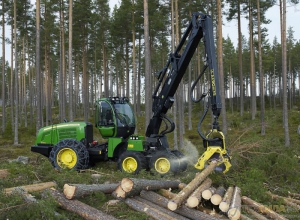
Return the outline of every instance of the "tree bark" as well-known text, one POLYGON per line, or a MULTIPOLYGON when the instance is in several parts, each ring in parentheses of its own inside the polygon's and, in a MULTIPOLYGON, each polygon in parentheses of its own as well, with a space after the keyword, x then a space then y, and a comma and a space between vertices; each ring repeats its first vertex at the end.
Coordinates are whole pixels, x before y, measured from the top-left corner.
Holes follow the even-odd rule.
POLYGON ((252 219, 243 214, 241 214, 240 219, 241 220, 252 220, 252 219))
POLYGON ((176 197, 177 194, 170 191, 166 189, 161 189, 157 191, 159 192, 158 193, 163 196, 169 199, 171 199, 175 197, 176 197))
POLYGON ((229 219, 234 220, 236 220, 240 218, 241 212, 241 195, 240 197, 241 190, 240 188, 236 186, 234 189, 232 198, 230 206, 227 214, 228 214, 229 219))
POLYGON ((198 206, 201 200, 201 198, 202 192, 210 187, 212 183, 212 180, 209 178, 207 178, 195 191, 191 194, 187 200, 187 205, 192 208, 198 206))
POLYGON ((228 188, 220 204, 219 203, 219 207, 222 212, 226 212, 228 211, 231 199, 232 199, 233 193, 234 188, 232 187, 228 187, 228 188))
POLYGON ((109 220, 117 220, 116 218, 101 211, 96 209, 97 208, 92 207, 77 200, 70 200, 66 199, 63 195, 56 190, 54 189, 50 189, 46 192, 49 192, 52 197, 57 201, 62 208, 69 211, 77 214, 85 219, 90 220, 104 220, 102 219, 109 220))
POLYGON ((248 205, 252 205, 250 206, 257 211, 262 213, 273 219, 280 220, 287 220, 286 218, 273 211, 265 206, 253 200, 252 199, 245 196, 242 196, 241 198, 243 203, 248 205))
MULTIPOLYGON (((219 219, 212 216, 211 216, 202 212, 198 211, 194 209, 188 208, 187 206, 183 206, 181 207, 180 207, 176 210, 174 212, 191 219, 194 220, 204 219, 208 220, 212 220, 219 219)), ((147 191, 143 190, 140 194, 141 197, 154 203, 167 209, 169 200, 166 198, 152 191, 147 191)))
POLYGON ((125 203, 131 208, 139 212, 145 213, 147 215, 155 219, 160 220, 176 220, 176 219, 162 212, 151 207, 150 206, 143 203, 132 198, 127 198, 126 200, 125 198, 125 203))
POLYGON ((204 181, 207 176, 215 170, 213 169, 217 166, 217 162, 213 162, 207 166, 202 172, 197 174, 195 178, 184 188, 178 193, 176 197, 169 201, 168 206, 169 209, 173 211, 177 209, 192 192, 200 185, 202 181, 204 181))
POLYGON ((148 205, 148 206, 164 213, 172 217, 177 220, 187 220, 189 219, 185 217, 169 210, 168 209, 153 203, 150 201, 143 198, 137 196, 133 198, 140 202, 141 202, 146 205, 148 205))
POLYGON ((48 188, 52 187, 56 187, 58 185, 54 182, 44 182, 46 183, 41 183, 28 185, 16 187, 9 188, 5 188, 4 191, 5 194, 10 195, 14 189, 15 190, 17 188, 21 188, 28 192, 32 192, 41 191, 48 188))
POLYGON ((202 198, 206 200, 209 200, 215 192, 216 190, 216 188, 215 187, 211 187, 207 189, 202 192, 202 198))
POLYGON ((300 197, 300 194, 294 193, 289 193, 289 196, 293 197, 294 199, 298 199, 299 201, 300 197))
POLYGON ((79 198, 92 194, 93 192, 97 192, 99 191, 108 194, 108 193, 112 193, 117 187, 120 184, 94 184, 90 185, 82 184, 65 184, 63 188, 63 192, 67 199, 72 199, 79 198))
POLYGON ((73 89, 74 91, 73 84, 73 72, 72 59, 73 61, 72 52, 72 38, 73 30, 72 32, 73 24, 73 0, 69 0, 69 39, 68 64, 69 83, 69 120, 72 121, 73 121, 74 117, 73 112, 73 89))
POLYGON ((0 179, 2 179, 6 178, 9 174, 9 173, 7 169, 4 169, 0 170, 0 179))
POLYGON ((221 203, 222 199, 225 194, 225 188, 223 186, 219 186, 216 190, 216 192, 212 195, 211 200, 212 204, 217 205, 219 205, 221 203))

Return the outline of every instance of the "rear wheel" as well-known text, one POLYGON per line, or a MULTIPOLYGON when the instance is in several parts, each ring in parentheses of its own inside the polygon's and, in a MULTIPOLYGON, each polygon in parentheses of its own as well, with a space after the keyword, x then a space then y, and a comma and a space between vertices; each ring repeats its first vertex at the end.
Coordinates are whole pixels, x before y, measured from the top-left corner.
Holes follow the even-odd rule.
POLYGON ((181 151, 175 150, 170 151, 178 158, 179 162, 179 171, 185 171, 187 169, 188 163, 187 159, 184 154, 181 151))
POLYGON ((145 156, 140 152, 132 151, 126 151, 119 157, 118 162, 118 169, 122 171, 123 172, 132 173, 136 174, 140 172, 140 170, 145 169, 147 168, 147 164, 145 156))
POLYGON ((64 139, 56 144, 53 148, 50 154, 49 158, 53 166, 58 169, 73 169, 78 170, 85 169, 88 167, 89 161, 89 154, 84 144, 79 141, 72 139, 64 139))
POLYGON ((179 161, 178 161, 176 156, 170 151, 157 151, 150 159, 150 168, 155 170, 158 173, 163 175, 167 174, 171 172, 178 172, 179 165, 179 161))

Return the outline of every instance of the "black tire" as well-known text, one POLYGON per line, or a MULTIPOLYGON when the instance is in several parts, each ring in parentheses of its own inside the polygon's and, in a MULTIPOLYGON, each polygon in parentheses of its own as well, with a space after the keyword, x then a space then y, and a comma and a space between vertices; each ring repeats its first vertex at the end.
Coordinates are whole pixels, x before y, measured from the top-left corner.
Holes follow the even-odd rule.
POLYGON ((188 165, 188 161, 185 155, 180 151, 176 150, 172 150, 171 152, 178 158, 179 162, 179 170, 180 172, 188 170, 187 169, 188 165))
POLYGON ((118 165, 118 169, 123 172, 138 174, 142 169, 146 169, 147 167, 147 162, 145 157, 141 152, 131 151, 124 151, 126 152, 122 153, 118 160, 117 165, 118 165))
POLYGON ((88 167, 89 163, 89 154, 84 144, 74 139, 64 139, 59 142, 55 145, 50 153, 49 159, 53 166, 57 169, 71 169, 78 170, 85 169, 88 167))
POLYGON ((150 168, 156 172, 162 175, 164 175, 168 174, 172 172, 174 173, 179 172, 179 162, 176 156, 170 151, 156 151, 150 159, 149 164, 150 162, 150 168))

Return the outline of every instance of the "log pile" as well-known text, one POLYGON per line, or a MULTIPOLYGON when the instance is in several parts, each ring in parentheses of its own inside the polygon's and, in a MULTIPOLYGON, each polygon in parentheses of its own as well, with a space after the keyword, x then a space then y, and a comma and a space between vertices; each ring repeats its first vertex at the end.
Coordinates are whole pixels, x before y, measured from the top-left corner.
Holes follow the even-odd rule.
MULTIPOLYGON (((200 173, 196 174, 194 179, 188 184, 184 184, 179 181, 173 180, 153 180, 133 178, 123 178, 120 183, 98 184, 75 184, 65 183, 62 192, 49 187, 56 187, 56 183, 52 182, 35 184, 20 187, 16 187, 4 189, 5 194, 17 193, 22 196, 27 203, 39 202, 31 196, 28 192, 44 190, 49 195, 54 198, 63 209, 73 212, 85 219, 117 219, 103 211, 102 211, 76 200, 86 196, 90 196, 96 192, 101 192, 117 199, 113 205, 123 202, 134 210, 145 214, 154 219, 174 219, 179 220, 194 219, 205 219, 209 220, 224 219, 236 220, 241 219, 261 219, 259 220, 274 219, 283 220, 287 219, 282 213, 278 213, 269 206, 265 206, 246 196, 242 196, 242 190, 237 186, 232 186, 226 187, 222 186, 214 187, 212 180, 208 177, 213 171, 216 164, 211 163, 205 170, 200 173)), ((289 193, 288 197, 280 196, 267 191, 271 201, 279 199, 286 205, 300 212, 300 205, 299 194, 289 193)))

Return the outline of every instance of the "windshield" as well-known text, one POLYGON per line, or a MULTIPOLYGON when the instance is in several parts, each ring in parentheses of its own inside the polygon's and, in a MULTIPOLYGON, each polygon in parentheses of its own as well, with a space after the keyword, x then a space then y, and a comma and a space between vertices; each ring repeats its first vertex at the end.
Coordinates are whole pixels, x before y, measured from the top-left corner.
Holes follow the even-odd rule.
POLYGON ((116 110, 117 121, 118 125, 129 126, 135 126, 135 118, 133 112, 131 108, 128 103, 121 104, 117 103, 119 104, 114 104, 114 106, 116 110))

